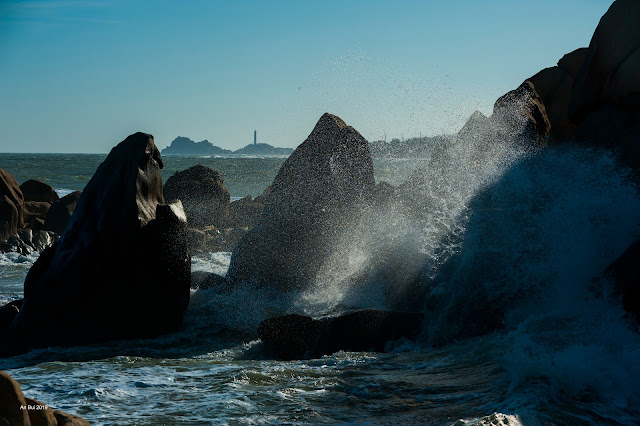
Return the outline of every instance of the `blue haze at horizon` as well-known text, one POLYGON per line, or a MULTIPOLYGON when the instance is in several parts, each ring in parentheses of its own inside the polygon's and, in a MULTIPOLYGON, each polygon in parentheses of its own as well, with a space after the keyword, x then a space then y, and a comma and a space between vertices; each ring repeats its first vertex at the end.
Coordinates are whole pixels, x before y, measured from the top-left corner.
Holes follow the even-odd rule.
POLYGON ((612 2, 608 0, 539 1, 533 8, 529 2, 407 1, 400 4, 382 0, 338 2, 331 0, 319 7, 312 2, 167 2, 84 1, 76 2, 2 2, 0 9, 0 152, 108 152, 115 142, 138 130, 153 133, 160 149, 180 134, 196 140, 206 139, 223 148, 236 149, 252 142, 253 129, 257 129, 260 142, 293 147, 303 141, 323 112, 336 113, 370 140, 456 132, 476 108, 488 115, 495 99, 541 69, 555 64, 563 54, 588 44, 599 19, 612 2))

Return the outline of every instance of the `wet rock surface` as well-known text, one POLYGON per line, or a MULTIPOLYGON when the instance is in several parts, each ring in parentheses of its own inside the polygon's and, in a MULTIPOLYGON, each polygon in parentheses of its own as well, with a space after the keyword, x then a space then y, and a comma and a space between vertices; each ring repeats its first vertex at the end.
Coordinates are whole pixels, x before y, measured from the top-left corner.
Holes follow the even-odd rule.
POLYGON ((0 351, 4 356, 25 352, 37 347, 77 345, 123 338, 150 337, 177 330, 180 325, 189 300, 190 264, 186 233, 186 218, 180 202, 164 204, 161 174, 162 160, 151 135, 136 133, 115 147, 98 169, 82 193, 70 222, 59 240, 42 253, 29 272, 25 281, 24 301, 19 313, 11 324, 0 347, 0 351))

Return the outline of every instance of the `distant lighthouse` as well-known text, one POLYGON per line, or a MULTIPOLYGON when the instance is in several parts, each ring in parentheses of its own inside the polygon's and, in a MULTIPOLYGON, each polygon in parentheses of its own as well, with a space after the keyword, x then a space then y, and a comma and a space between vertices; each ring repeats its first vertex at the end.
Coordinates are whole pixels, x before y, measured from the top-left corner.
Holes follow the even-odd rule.
POLYGON ((257 132, 258 131, 254 130, 254 145, 258 144, 257 143, 257 132))

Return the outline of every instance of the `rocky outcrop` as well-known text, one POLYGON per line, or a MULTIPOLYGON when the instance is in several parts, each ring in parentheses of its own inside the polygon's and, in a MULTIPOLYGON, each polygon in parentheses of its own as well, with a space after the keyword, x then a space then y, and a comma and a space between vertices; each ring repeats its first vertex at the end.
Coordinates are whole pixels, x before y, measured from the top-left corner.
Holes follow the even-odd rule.
POLYGON ((23 352, 39 347, 77 345, 116 339, 150 337, 177 330, 180 325, 189 300, 190 266, 186 234, 186 218, 180 202, 164 204, 161 173, 162 160, 151 135, 136 133, 113 148, 83 191, 70 222, 59 240, 42 253, 29 272, 25 281, 24 301, 19 313, 11 324, 4 340, 0 345, 0 352, 5 356, 23 352))
POLYGON ((164 187, 164 192, 167 200, 176 199, 181 200, 186 213, 189 225, 198 228, 203 228, 207 226, 220 226, 225 223, 229 215, 230 195, 224 184, 222 173, 200 164, 183 171, 179 171, 169 178, 164 187))
POLYGON ((24 396, 19 384, 10 375, 3 371, 0 371, 0 424, 20 426, 38 425, 47 426, 89 426, 90 424, 85 420, 79 417, 53 409, 44 403, 24 396))
POLYGON ((19 186, 15 178, 4 170, 0 169, 0 241, 6 241, 11 235, 15 235, 18 229, 22 228, 24 224, 24 198, 19 186))
POLYGON ((282 166, 265 196, 265 207, 259 222, 234 248, 227 277, 231 284, 235 285, 248 280, 285 290, 311 286, 319 270, 335 245, 336 240, 350 224, 344 218, 356 216, 364 204, 370 203, 374 189, 373 165, 367 142, 359 133, 336 116, 324 113, 310 135, 291 155, 282 166))
POLYGON ((44 228, 46 230, 52 231, 60 235, 63 233, 69 222, 82 193, 81 191, 75 191, 63 197, 59 200, 53 203, 48 211, 45 219, 44 228))
MULTIPOLYGON (((636 169, 640 168, 640 91, 640 28, 637 24, 640 20, 640 3, 634 0, 616 0, 599 22, 588 48, 580 48, 562 57, 556 66, 542 70, 525 81, 521 87, 529 85, 538 95, 548 118, 551 143, 568 141, 615 150, 621 162, 636 169)), ((533 112, 539 109, 535 100, 533 112)), ((534 116, 536 122, 544 123, 534 116)))
POLYGON ((291 359, 314 358, 332 354, 341 350, 359 352, 367 351, 384 352, 389 341, 396 340, 403 337, 410 338, 416 337, 419 333, 423 318, 422 314, 416 313, 385 311, 368 309, 351 312, 338 316, 319 319, 315 319, 297 314, 292 314, 268 319, 259 324, 258 335, 268 349, 281 359, 291 359))
POLYGON ((544 105, 532 82, 526 81, 515 90, 509 92, 501 97, 495 102, 493 110, 492 121, 501 132, 503 138, 509 139, 523 135, 529 139, 536 141, 541 144, 545 144, 550 131, 550 125, 544 105))
POLYGON ((528 79, 529 82, 533 84, 543 103, 548 116, 550 127, 550 134, 553 139, 557 141, 562 141, 567 139, 575 130, 576 126, 574 122, 570 119, 568 110, 575 78, 586 58, 587 54, 587 48, 581 48, 567 54, 559 61, 557 66, 544 69, 528 79))
POLYGON ((26 202, 30 201, 37 202, 45 202, 50 204, 58 200, 59 196, 51 186, 41 181, 30 179, 19 186, 26 202))

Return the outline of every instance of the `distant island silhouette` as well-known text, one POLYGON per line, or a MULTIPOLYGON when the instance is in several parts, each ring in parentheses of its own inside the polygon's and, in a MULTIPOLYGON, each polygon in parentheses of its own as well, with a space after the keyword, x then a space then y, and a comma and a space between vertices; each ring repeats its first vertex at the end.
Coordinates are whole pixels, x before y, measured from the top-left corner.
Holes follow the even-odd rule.
POLYGON ((186 137, 179 136, 167 147, 161 150, 161 155, 275 155, 289 155, 293 152, 293 148, 278 148, 265 143, 253 143, 235 151, 224 149, 214 145, 207 140, 196 142, 186 137))

